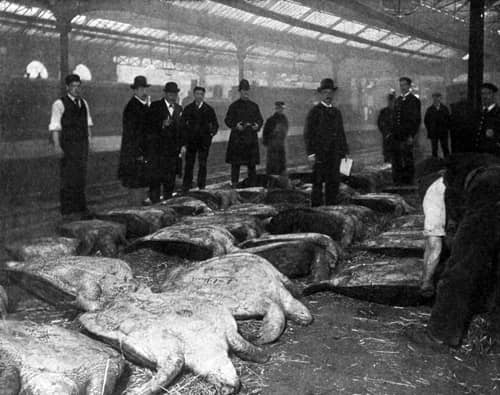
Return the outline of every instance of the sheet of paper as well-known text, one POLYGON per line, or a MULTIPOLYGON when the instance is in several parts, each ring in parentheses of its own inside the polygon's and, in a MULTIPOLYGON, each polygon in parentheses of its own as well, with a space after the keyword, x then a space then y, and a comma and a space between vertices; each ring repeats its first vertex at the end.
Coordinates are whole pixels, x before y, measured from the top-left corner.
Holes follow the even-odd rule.
POLYGON ((353 160, 349 158, 344 158, 341 160, 340 167, 340 173, 346 176, 349 176, 350 174, 353 162, 353 160))

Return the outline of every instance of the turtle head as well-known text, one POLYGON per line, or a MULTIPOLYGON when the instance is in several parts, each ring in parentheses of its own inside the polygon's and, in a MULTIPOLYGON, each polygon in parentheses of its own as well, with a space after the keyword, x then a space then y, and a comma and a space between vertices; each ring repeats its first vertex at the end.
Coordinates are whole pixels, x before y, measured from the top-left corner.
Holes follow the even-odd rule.
POLYGON ((118 250, 116 242, 116 238, 111 234, 105 234, 98 239, 96 243, 96 249, 101 252, 102 255, 106 257, 114 257, 118 254, 118 250))

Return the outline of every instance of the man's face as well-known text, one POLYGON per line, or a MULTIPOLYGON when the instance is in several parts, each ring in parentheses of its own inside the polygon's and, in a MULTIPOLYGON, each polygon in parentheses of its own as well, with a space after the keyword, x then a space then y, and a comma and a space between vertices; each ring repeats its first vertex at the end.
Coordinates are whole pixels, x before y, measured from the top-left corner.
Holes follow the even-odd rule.
POLYGON ((247 90, 240 90, 240 98, 244 100, 248 100, 250 96, 250 92, 247 90))
POLYGON ((400 84, 400 89, 403 94, 409 92, 410 86, 410 85, 407 80, 402 80, 398 83, 400 84))
POLYGON ((282 106, 275 106, 275 112, 279 114, 283 114, 284 110, 284 107, 282 106))
POLYGON ((76 98, 80 97, 81 91, 81 82, 74 81, 67 85, 67 90, 69 94, 76 98))
POLYGON ((205 92, 201 90, 197 90, 195 91, 194 92, 194 97, 195 101, 199 103, 203 101, 204 100, 205 92))
POLYGON ((440 104, 441 102, 441 97, 439 96, 433 96, 433 104, 436 106, 440 104))
POLYGON ((330 89, 322 89, 320 93, 322 101, 328 104, 332 104, 334 95, 334 90, 330 89))
POLYGON ((148 95, 147 92, 147 88, 145 87, 139 87, 135 89, 135 95, 140 98, 144 100, 146 99, 148 95))
POLYGON ((171 92, 165 92, 165 97, 169 103, 173 103, 176 102, 178 94, 179 93, 171 92))
POLYGON ((495 95, 492 90, 491 90, 487 88, 482 88, 481 90, 481 94, 482 104, 485 106, 489 106, 494 103, 495 95))

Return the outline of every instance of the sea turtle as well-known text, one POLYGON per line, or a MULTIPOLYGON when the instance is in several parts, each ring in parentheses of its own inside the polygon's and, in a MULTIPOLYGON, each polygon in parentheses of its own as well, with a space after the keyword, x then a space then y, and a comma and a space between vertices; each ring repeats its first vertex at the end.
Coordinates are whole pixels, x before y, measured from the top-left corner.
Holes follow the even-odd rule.
POLYGON ((241 203, 241 200, 239 196, 238 192, 233 189, 204 189, 206 190, 189 191, 185 195, 201 200, 207 204, 212 210, 226 209, 232 205, 241 203))
POLYGON ((264 200, 267 190, 263 187, 250 187, 246 188, 237 188, 236 190, 238 193, 242 202, 249 203, 256 203, 254 204, 260 203, 264 200))
POLYGON ((295 189, 269 189, 264 199, 264 203, 273 205, 276 204, 284 204, 284 203, 296 206, 308 206, 310 203, 310 195, 302 191, 295 189))
POLYGON ((249 215, 264 220, 274 216, 278 214, 278 210, 274 207, 270 205, 263 204, 247 203, 240 204, 234 205, 223 211, 225 214, 240 215, 249 215))
POLYGON ((194 215, 209 214, 213 213, 213 210, 203 201, 193 197, 189 196, 178 196, 166 200, 161 202, 160 205, 161 206, 169 207, 176 211, 179 215, 188 216, 194 215))
POLYGON ((86 311, 91 311, 99 308, 107 300, 114 297, 119 293, 131 291, 137 289, 137 284, 133 277, 132 271, 127 263, 118 259, 98 257, 67 256, 57 258, 32 260, 27 262, 8 262, 1 268, 15 284, 49 303, 57 306, 74 308, 86 311))
POLYGON ((175 210, 166 206, 161 206, 130 207, 116 208, 96 215, 96 217, 103 220, 116 222, 124 224, 127 230, 127 237, 132 238, 141 237, 152 233, 166 226, 169 226, 177 222, 178 216, 175 210))
POLYGON ((420 284, 423 271, 423 260, 416 258, 393 258, 374 262, 358 263, 345 267, 329 280, 310 285, 304 289, 304 294, 309 295, 313 293, 328 290, 351 297, 372 302, 403 306, 419 305, 428 301, 420 294, 420 284))
POLYGON ((358 192, 354 189, 348 185, 342 182, 341 182, 339 186, 339 191, 337 197, 337 201, 341 204, 348 204, 352 198, 359 195, 359 192, 358 192))
POLYGON ((103 343, 91 339, 80 333, 52 325, 45 325, 28 321, 15 321, 7 320, 0 324, 0 393, 7 395, 28 394, 53 394, 110 395, 114 393, 115 385, 124 369, 124 360, 119 353, 103 343))
POLYGON ((191 226, 206 226, 210 225, 225 227, 236 239, 239 242, 253 238, 259 237, 264 231, 262 222, 258 218, 248 215, 240 214, 236 215, 231 213, 227 214, 223 212, 219 212, 214 215, 210 215, 183 217, 179 222, 179 224, 191 226))
POLYGON ((414 213, 415 209, 404 200, 400 195, 384 193, 369 193, 367 194, 362 194, 351 197, 349 203, 368 207, 377 212, 394 214, 396 216, 401 216, 401 215, 414 213))
POLYGON ((66 223, 59 226, 59 231, 62 236, 76 238, 81 241, 81 255, 89 255, 96 252, 100 252, 103 256, 112 257, 117 255, 119 244, 128 244, 125 238, 126 234, 126 229, 125 225, 119 223, 94 219, 95 220, 85 220, 66 223))
POLYGON ((77 255, 79 251, 80 240, 75 238, 59 237, 41 237, 28 240, 22 240, 13 242, 5 245, 6 250, 12 259, 22 261, 38 258, 43 258, 73 255, 77 255))
POLYGON ((152 394, 166 388, 185 367, 221 388, 220 392, 226 394, 235 392, 241 387, 236 371, 227 353, 232 351, 244 359, 262 363, 268 360, 267 354, 241 337, 237 330, 237 323, 227 308, 182 291, 178 293, 173 292, 153 293, 146 287, 137 292, 123 295, 113 300, 101 311, 81 314, 79 321, 88 332, 119 350, 131 361, 156 371, 154 377, 135 393, 142 394, 152 394))
POLYGON ((396 230, 396 229, 405 230, 418 230, 422 231, 424 227, 424 214, 411 214, 409 215, 403 216, 396 218, 391 221, 390 228, 396 230))
POLYGON ((274 265, 277 269, 288 277, 293 278, 305 276, 311 274, 313 281, 318 281, 326 278, 340 261, 343 254, 341 247, 327 235, 316 233, 292 233, 294 234, 267 235, 260 238, 249 240, 240 244, 239 247, 247 251, 260 256, 266 259, 274 265))
POLYGON ((212 302, 223 305, 228 308, 237 319, 246 319, 258 317, 263 317, 263 325, 260 336, 257 340, 258 344, 270 343, 278 339, 285 327, 286 317, 302 325, 306 325, 312 322, 312 317, 308 309, 291 295, 286 286, 294 288, 293 283, 266 260, 256 255, 244 252, 227 255, 196 263, 188 267, 179 267, 171 271, 162 288, 163 291, 174 291, 178 289, 212 302))
POLYGON ((367 207, 359 205, 351 204, 338 204, 340 205, 324 206, 329 208, 327 210, 335 210, 347 214, 352 215, 359 219, 364 225, 374 225, 377 221, 377 214, 371 209, 367 207))
POLYGON ((346 240, 348 246, 350 244, 355 240, 360 240, 364 237, 366 230, 364 223, 360 219, 360 218, 351 212, 347 212, 339 209, 336 209, 335 206, 320 206, 313 209, 337 217, 344 223, 344 228, 347 229, 353 226, 354 232, 351 240, 346 240))
POLYGON ((232 251, 236 248, 234 245, 235 240, 231 233, 223 227, 212 225, 175 225, 161 229, 154 233, 145 237, 138 239, 127 248, 127 252, 133 251, 142 248, 151 248, 169 255, 175 255, 195 260, 202 260, 217 256, 226 254, 232 251))
POLYGON ((422 257, 425 249, 425 238, 421 229, 417 230, 412 229, 410 230, 395 230, 382 233, 373 239, 365 241, 355 248, 357 248, 368 251, 381 253, 392 256, 401 257, 422 257))
POLYGON ((354 221, 349 216, 342 216, 309 208, 293 208, 281 212, 272 218, 268 226, 268 231, 273 234, 293 233, 298 232, 302 233, 306 232, 321 233, 329 236, 333 239, 340 242, 343 247, 350 245, 354 237, 355 231, 354 221))

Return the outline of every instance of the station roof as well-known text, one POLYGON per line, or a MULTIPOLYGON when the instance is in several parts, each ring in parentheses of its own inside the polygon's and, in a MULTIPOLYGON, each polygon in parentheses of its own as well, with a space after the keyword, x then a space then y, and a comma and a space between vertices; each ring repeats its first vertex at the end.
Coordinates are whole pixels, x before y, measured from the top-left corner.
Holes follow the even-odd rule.
MULTIPOLYGON (((337 0, 333 1, 315 0, 306 1, 282 0, 144 0, 140 1, 100 0, 19 0, 15 2, 0 0, 0 32, 21 31, 27 34, 52 36, 57 35, 56 26, 55 7, 63 3, 67 6, 73 1, 80 11, 72 20, 75 40, 112 44, 118 42, 125 47, 149 49, 153 44, 156 49, 181 47, 188 51, 233 54, 237 51, 236 42, 245 41, 248 55, 261 58, 292 59, 299 62, 312 63, 338 49, 370 53, 383 52, 393 55, 432 61, 460 59, 467 54, 469 0, 408 0, 404 2, 377 0, 337 0), (399 10, 393 4, 407 4, 399 10)), ((486 55, 497 56, 500 52, 500 1, 490 1, 486 16, 486 55)))

